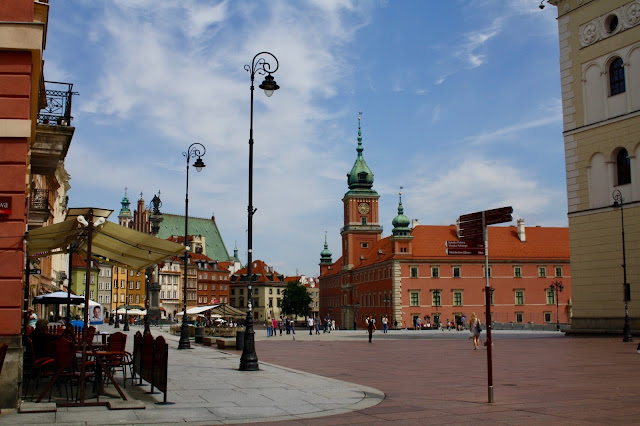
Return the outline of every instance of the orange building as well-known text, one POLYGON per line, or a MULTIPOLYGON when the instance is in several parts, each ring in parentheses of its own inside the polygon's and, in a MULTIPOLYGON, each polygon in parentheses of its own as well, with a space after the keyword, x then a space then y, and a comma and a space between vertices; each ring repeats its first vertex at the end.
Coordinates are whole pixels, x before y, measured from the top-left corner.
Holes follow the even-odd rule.
MULTIPOLYGON (((447 249, 447 241, 459 241, 456 225, 442 226, 410 226, 400 198, 397 216, 392 220, 393 234, 382 239, 382 229, 378 222, 378 195, 373 188, 373 174, 364 160, 361 134, 359 129, 357 159, 348 177, 349 190, 344 197, 344 226, 341 230, 342 240, 342 256, 334 263, 326 241, 320 260, 320 316, 330 315, 341 328, 364 327, 366 317, 371 316, 379 322, 386 314, 391 326, 413 328, 418 317, 422 324, 445 324, 474 312, 484 320, 485 311, 485 255, 449 255, 447 249)), ((539 327, 544 324, 569 323, 571 315, 571 271, 569 261, 569 228, 524 227, 524 220, 518 220, 517 226, 489 226, 489 280, 492 291, 492 320, 497 323, 535 324, 539 327)))

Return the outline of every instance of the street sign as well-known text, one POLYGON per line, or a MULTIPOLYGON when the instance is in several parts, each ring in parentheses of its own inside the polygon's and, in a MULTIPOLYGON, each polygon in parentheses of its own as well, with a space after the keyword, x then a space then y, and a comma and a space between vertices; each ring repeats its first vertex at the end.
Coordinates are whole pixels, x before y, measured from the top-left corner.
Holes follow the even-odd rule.
POLYGON ((475 241, 471 242, 465 241, 447 241, 445 245, 446 245, 447 248, 454 249, 469 249, 474 248, 483 249, 484 247, 484 242, 480 241, 475 241))
POLYGON ((460 229, 458 236, 461 237, 463 236, 468 237, 472 235, 477 235, 481 236, 478 238, 483 238, 483 231, 482 227, 478 227, 476 228, 472 228, 460 229))
POLYGON ((40 275, 41 273, 41 269, 29 269, 29 274, 36 275, 40 275))
POLYGON ((504 214, 506 215, 492 216, 486 218, 486 225, 498 224, 500 223, 511 222, 513 219, 511 214, 504 214))
POLYGON ((11 205, 12 201, 12 197, 0 197, 0 214, 3 215, 7 215, 11 214, 12 209, 11 205))
POLYGON ((484 248, 469 248, 463 249, 453 248, 449 248, 445 250, 448 255, 483 255, 486 253, 485 252, 484 248))

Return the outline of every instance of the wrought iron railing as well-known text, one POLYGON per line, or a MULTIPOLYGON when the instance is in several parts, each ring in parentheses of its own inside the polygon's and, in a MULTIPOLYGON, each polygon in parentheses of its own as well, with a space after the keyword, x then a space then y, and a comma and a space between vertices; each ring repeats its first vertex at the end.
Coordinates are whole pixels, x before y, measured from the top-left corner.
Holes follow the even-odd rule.
POLYGON ((43 189, 32 189, 31 193, 30 204, 30 208, 33 210, 49 210, 49 190, 43 189))
POLYGON ((80 93, 72 91, 73 83, 68 83, 45 81, 45 87, 46 107, 40 110, 38 117, 38 123, 42 124, 70 126, 73 118, 71 115, 72 99, 72 95, 77 95, 80 93))

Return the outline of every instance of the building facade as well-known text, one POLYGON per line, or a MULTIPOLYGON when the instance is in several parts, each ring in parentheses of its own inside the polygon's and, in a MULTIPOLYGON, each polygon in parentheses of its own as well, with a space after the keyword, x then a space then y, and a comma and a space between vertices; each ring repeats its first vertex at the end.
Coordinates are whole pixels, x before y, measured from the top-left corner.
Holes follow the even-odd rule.
MULTIPOLYGON (((282 316, 281 305, 282 299, 287 283, 284 276, 276 271, 261 260, 254 260, 252 266, 252 305, 255 322, 263 322, 274 318, 278 319, 282 316)), ((242 310, 248 308, 248 268, 244 267, 231 275, 229 298, 230 306, 242 310)))
POLYGON ((621 333, 623 329, 626 297, 631 329, 636 333, 640 332, 640 208, 640 24, 640 1, 618 0, 550 0, 551 4, 557 6, 560 50, 560 61, 568 206, 573 284, 573 331, 621 333), (625 275, 630 291, 625 292, 625 275), (614 195, 620 197, 616 207, 614 195))
MULTIPOLYGON (((342 240, 342 255, 335 263, 326 241, 320 256, 320 316, 330 315, 341 328, 364 327, 364 320, 368 315, 379 321, 385 314, 393 326, 414 328, 418 317, 422 323, 443 324, 465 317, 469 318, 473 312, 483 318, 485 313, 485 254, 463 254, 446 248, 460 242, 456 225, 440 226, 411 225, 411 221, 405 215, 400 196, 397 215, 392 222, 393 230, 390 236, 381 239, 382 228, 378 222, 378 196, 373 189, 373 174, 364 161, 360 127, 358 133, 357 159, 348 177, 349 190, 343 198, 344 226, 341 230, 342 240)), ((571 317, 571 267, 569 263, 569 237, 567 228, 524 227, 524 220, 519 220, 517 226, 490 227, 488 234, 490 248, 488 273, 491 288, 492 320, 500 323, 567 324, 571 317)))
POLYGON ((112 266, 104 263, 100 263, 98 275, 97 297, 96 302, 102 305, 104 314, 105 321, 108 322, 111 314, 112 306, 111 302, 112 300, 112 266))
POLYGON ((24 301, 38 312, 40 318, 47 318, 49 313, 30 305, 34 296, 59 289, 66 289, 65 282, 69 274, 69 258, 63 255, 35 259, 27 266, 34 272, 25 278, 25 251, 24 240, 26 231, 57 222, 64 215, 69 178, 64 168, 64 161, 75 129, 71 125, 71 84, 62 84, 63 88, 49 88, 60 84, 46 81, 43 74, 43 57, 47 35, 49 11, 48 1, 17 0, 0 4, 0 154, 0 235, 0 281, 2 285, 0 300, 0 343, 7 343, 9 347, 0 379, 0 407, 15 407, 18 401, 21 383, 23 350, 20 336, 23 326, 24 301))

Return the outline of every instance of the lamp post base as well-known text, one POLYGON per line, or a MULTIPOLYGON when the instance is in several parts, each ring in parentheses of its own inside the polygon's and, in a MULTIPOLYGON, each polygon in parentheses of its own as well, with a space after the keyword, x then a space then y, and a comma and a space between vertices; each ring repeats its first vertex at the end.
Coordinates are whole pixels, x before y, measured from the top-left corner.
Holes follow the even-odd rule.
POLYGON ((623 331, 623 342, 633 342, 632 336, 629 323, 628 317, 626 317, 625 320, 623 331))
POLYGON ((178 349, 191 349, 190 345, 188 328, 187 324, 183 323, 181 327, 181 335, 178 347, 178 349))
POLYGON ((114 323, 114 328, 118 329, 119 328, 120 328, 119 318, 117 316, 116 319, 114 323))
POLYGON ((255 342, 254 337, 255 333, 253 329, 253 323, 252 311, 248 311, 246 319, 246 328, 244 336, 244 344, 242 356, 241 355, 239 370, 242 371, 258 371, 259 367, 257 355, 255 351, 255 342))
POLYGON ((128 331, 130 330, 129 326, 129 322, 128 315, 125 315, 124 321, 125 323, 123 329, 123 331, 128 331))

